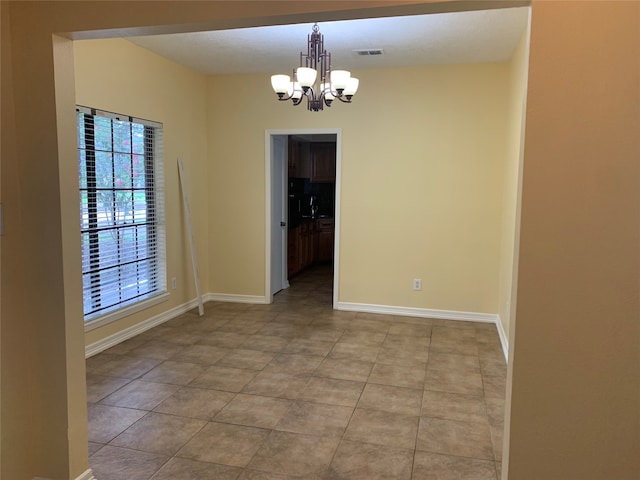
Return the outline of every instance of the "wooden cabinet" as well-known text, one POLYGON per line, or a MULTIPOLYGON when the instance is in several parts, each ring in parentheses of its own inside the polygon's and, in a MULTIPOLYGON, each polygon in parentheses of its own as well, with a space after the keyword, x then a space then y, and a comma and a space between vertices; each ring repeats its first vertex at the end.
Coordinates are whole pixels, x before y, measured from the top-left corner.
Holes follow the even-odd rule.
POLYGON ((332 142, 314 142, 312 143, 299 141, 289 136, 288 147, 288 176, 294 178, 307 178, 313 183, 328 183, 335 182, 336 172, 336 144, 332 142))
POLYGON ((310 143, 296 140, 292 137, 289 137, 288 144, 288 176, 294 178, 311 178, 311 172, 310 143))
POLYGON ((289 230, 288 235, 288 247, 287 264, 288 276, 292 276, 309 266, 313 264, 317 261, 318 247, 318 239, 316 229, 316 222, 313 220, 305 220, 299 226, 289 230))
POLYGON ((313 220, 309 219, 304 221, 298 226, 288 230, 288 246, 287 265, 288 277, 292 277, 304 269, 318 262, 329 262, 333 260, 334 250, 334 219, 330 218, 313 220))
POLYGON ((291 137, 289 137, 288 142, 288 176, 296 178, 301 177, 300 172, 300 168, 302 148, 302 144, 291 137))
POLYGON ((298 257, 298 246, 299 226, 288 230, 287 257, 287 269, 288 277, 292 277, 294 275, 299 272, 298 257))
POLYGON ((336 144, 332 142, 318 142, 310 144, 310 181, 317 183, 326 183, 335 182, 336 172, 336 144))
POLYGON ((309 222, 306 221, 301 224, 300 228, 299 241, 299 270, 303 269, 310 264, 310 249, 309 226, 309 222))
POLYGON ((330 261, 333 259, 334 243, 334 219, 320 219, 316 221, 317 238, 318 246, 317 261, 322 262, 330 261))

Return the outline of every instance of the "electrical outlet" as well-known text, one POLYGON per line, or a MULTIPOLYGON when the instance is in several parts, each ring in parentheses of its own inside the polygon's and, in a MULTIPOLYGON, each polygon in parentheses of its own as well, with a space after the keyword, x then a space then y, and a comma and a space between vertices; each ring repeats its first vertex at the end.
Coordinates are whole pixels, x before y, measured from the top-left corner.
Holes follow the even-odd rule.
POLYGON ((413 290, 418 291, 420 291, 422 287, 422 280, 420 279, 414 279, 413 282, 413 290))
POLYGON ((171 280, 171 286, 174 291, 177 287, 177 282, 176 277, 172 277, 171 280))

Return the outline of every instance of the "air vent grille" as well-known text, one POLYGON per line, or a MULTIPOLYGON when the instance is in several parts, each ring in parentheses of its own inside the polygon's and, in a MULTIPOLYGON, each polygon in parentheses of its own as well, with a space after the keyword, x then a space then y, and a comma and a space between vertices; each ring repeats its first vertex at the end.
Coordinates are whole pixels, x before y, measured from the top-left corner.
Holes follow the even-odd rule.
POLYGON ((358 50, 354 50, 355 53, 359 56, 378 56, 383 54, 383 49, 360 49, 358 50))

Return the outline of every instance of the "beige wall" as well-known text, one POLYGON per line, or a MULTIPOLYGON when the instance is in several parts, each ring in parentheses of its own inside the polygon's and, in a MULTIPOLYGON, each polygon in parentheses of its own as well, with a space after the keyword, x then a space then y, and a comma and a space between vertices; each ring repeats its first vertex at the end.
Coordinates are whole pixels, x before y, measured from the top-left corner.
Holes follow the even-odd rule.
MULTIPOLYGON (((638 285, 640 224, 637 199, 639 146, 638 33, 640 6, 637 2, 534 2, 533 6, 524 170, 517 319, 513 366, 509 372, 513 395, 507 426, 511 426, 509 477, 513 479, 634 479, 640 469, 638 453, 640 353, 638 285)), ((2 33, 2 193, 7 231, 2 241, 2 467, 2 478, 26 480, 36 475, 58 479, 75 479, 87 466, 85 432, 69 427, 69 417, 80 417, 85 380, 74 364, 82 357, 83 343, 72 339, 83 331, 81 320, 66 313, 64 285, 61 197, 58 159, 74 156, 67 144, 61 158, 56 133, 58 115, 74 116, 68 92, 73 92, 73 70, 67 67, 53 74, 52 33, 143 25, 172 25, 177 29, 211 20, 215 25, 242 25, 314 20, 307 12, 313 8, 356 9, 353 13, 328 15, 332 18, 391 13, 387 10, 366 11, 374 2, 258 2, 248 8, 242 2, 164 2, 10 2, 10 37, 2 33), (39 133, 38 143, 32 140, 34 131, 39 133)), ((73 138, 72 121, 66 120, 61 127, 62 138, 73 138)), ((376 2, 393 4, 393 13, 401 12, 400 2, 376 2)), ((468 2, 450 2, 450 8, 464 8, 468 2)), ((7 2, 0 2, 4 20, 7 2)))
POLYGON ((10 36, 2 38, 2 126, 2 201, 5 212, 5 234, 2 244, 2 368, 2 478, 30 479, 37 474, 46 474, 52 478, 67 478, 86 464, 86 388, 74 390, 72 381, 85 378, 83 356, 75 345, 83 343, 83 335, 75 322, 78 307, 66 302, 75 283, 67 274, 62 234, 67 219, 62 212, 66 193, 60 191, 60 177, 64 172, 57 160, 65 154, 64 146, 58 143, 57 126, 70 127, 71 108, 56 108, 73 98, 73 78, 69 79, 69 90, 55 95, 54 80, 60 71, 69 68, 69 50, 50 34, 29 36, 25 30, 15 27, 19 20, 6 3, 2 2, 4 24, 2 33, 10 31, 10 36), (32 61, 49 72, 48 87, 33 90, 22 88, 34 73, 28 68, 20 68, 32 61), (48 112, 47 125, 40 129, 26 128, 35 113, 48 112), (54 71, 54 54, 62 70, 54 71), (59 193, 53 198, 47 197, 51 191, 59 193), (38 462, 34 463, 34 452, 38 452, 38 462), (28 48, 13 48, 17 45, 28 45, 28 48), (65 277, 71 282, 65 287, 65 277))
POLYGON ((621 480, 637 479, 640 471, 640 319, 639 315, 640 175, 640 2, 568 2, 537 2, 533 3, 526 123, 515 341, 513 347, 511 411, 507 424, 510 429, 508 478, 518 480, 612 479, 621 480))
MULTIPOLYGON (((29 451, 20 447, 31 441, 32 434, 42 415, 41 403, 32 396, 35 381, 30 374, 36 369, 37 361, 34 344, 30 343, 23 345, 6 340, 22 334, 29 336, 33 334, 33 322, 28 319, 17 322, 9 322, 9 316, 14 315, 18 318, 17 306, 26 304, 28 292, 24 271, 15 265, 10 269, 4 253, 12 248, 20 248, 22 234, 17 234, 12 238, 2 236, 2 255, 1 328, 1 349, 2 383, 0 392, 2 396, 0 405, 2 409, 1 428, 2 464, 7 462, 6 458, 12 458, 14 463, 24 463, 29 457, 29 451), (7 299, 9 292, 16 301, 12 310, 7 299), (15 421, 7 420, 5 412, 11 411, 15 421), (17 364, 22 365, 20 369, 6 367, 17 364), (20 405, 29 405, 29 410, 21 410, 20 405), (7 283, 10 279, 13 289, 7 288, 7 283)), ((1 21, 1 64, 2 80, 0 84, 1 91, 2 125, 0 132, 2 142, 1 157, 1 193, 5 215, 8 210, 7 200, 19 196, 18 167, 16 160, 17 148, 15 136, 12 66, 11 41, 8 4, 0 1, 1 21)), ((21 230, 21 220, 19 212, 4 219, 6 229, 13 228, 21 230)))
POLYGON ((210 284, 214 292, 264 296, 265 222, 264 130, 271 129, 342 128, 342 146, 339 302, 345 302, 490 313, 497 313, 501 209, 507 120, 508 65, 502 64, 391 69, 369 69, 356 72, 362 83, 352 105, 337 104, 321 113, 308 112, 304 106, 294 108, 288 103, 279 103, 270 88, 269 75, 239 75, 210 77, 209 86, 210 219, 210 284), (423 278, 422 292, 412 291, 412 278, 423 278), (232 91, 240 91, 243 95, 227 95, 232 91))
POLYGON ((509 78, 508 113, 506 143, 506 156, 502 197, 502 211, 501 230, 498 313, 506 338, 509 338, 509 333, 512 313, 513 275, 517 222, 518 204, 518 197, 520 182, 522 154, 523 117, 528 63, 528 48, 529 30, 523 33, 510 63, 509 78))
MULTIPOLYGON (((184 211, 176 161, 178 156, 183 160, 187 182, 194 236, 203 291, 207 292, 208 223, 207 200, 208 195, 206 147, 207 143, 206 76, 178 65, 122 39, 74 41, 76 98, 78 104, 152 120, 163 123, 166 227, 167 278, 170 297, 168 301, 103 327, 87 332, 86 344, 92 343, 143 320, 181 305, 195 298, 195 291, 184 211), (177 289, 172 291, 170 279, 176 277, 177 289)), ((64 189, 77 190, 77 179, 72 177, 67 179, 64 189)), ((76 168, 77 160, 73 157, 70 161, 76 168)))

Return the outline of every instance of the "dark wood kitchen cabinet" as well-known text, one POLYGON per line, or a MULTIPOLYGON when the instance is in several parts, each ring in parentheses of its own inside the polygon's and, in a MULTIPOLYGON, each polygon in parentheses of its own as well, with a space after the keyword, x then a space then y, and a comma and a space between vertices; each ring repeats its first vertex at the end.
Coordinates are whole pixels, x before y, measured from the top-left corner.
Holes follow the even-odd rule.
POLYGON ((299 142, 289 137, 288 142, 288 176, 294 178, 301 177, 300 171, 301 169, 302 146, 301 142, 299 142))
POLYGON ((311 178, 311 170, 310 143, 297 140, 289 136, 288 143, 288 176, 291 178, 311 178))
POLYGON ((319 219, 316 221, 317 239, 318 246, 317 261, 320 262, 325 262, 333 260, 334 240, 334 219, 319 219))
POLYGON ((307 220, 303 222, 301 226, 300 237, 300 270, 301 270, 311 265, 315 262, 315 251, 314 247, 315 241, 314 242, 315 232, 315 222, 307 220))
POLYGON ((288 239, 287 270, 290 277, 296 274, 317 261, 318 245, 318 240, 315 220, 305 220, 298 226, 288 231, 288 239))
POLYGON ((316 183, 326 183, 335 182, 336 174, 336 143, 332 142, 315 142, 310 144, 310 181, 316 183))
POLYGON ((298 257, 298 246, 299 226, 288 230, 287 257, 287 271, 288 277, 292 277, 294 275, 299 272, 298 257))
POLYGON ((320 219, 306 219, 298 226, 288 230, 288 244, 287 265, 288 277, 292 277, 304 269, 318 262, 329 262, 333 260, 334 250, 334 234, 335 226, 334 219, 330 218, 324 218, 320 219))

